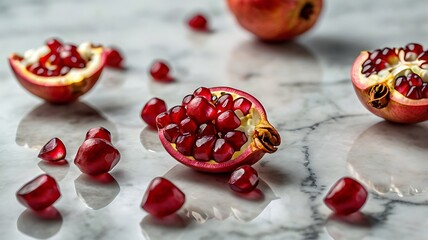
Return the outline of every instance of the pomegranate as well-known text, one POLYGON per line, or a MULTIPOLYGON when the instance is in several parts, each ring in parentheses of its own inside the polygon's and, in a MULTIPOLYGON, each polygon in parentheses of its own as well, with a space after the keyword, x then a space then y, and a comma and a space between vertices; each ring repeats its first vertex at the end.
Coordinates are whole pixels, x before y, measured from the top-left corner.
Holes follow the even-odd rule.
POLYGON ((350 214, 355 212, 359 210, 363 206, 366 201, 368 195, 367 191, 360 183, 353 179, 348 177, 345 177, 340 179, 332 186, 327 195, 324 199, 324 203, 333 211, 338 214, 350 214))
POLYGON ((36 49, 31 49, 25 52, 24 56, 14 53, 9 56, 9 63, 15 76, 23 87, 33 94, 49 102, 56 103, 67 103, 76 99, 90 90, 97 81, 100 76, 106 61, 106 54, 102 47, 94 46, 90 43, 83 43, 78 46, 70 44, 64 44, 56 39, 46 41, 46 45, 36 49))
POLYGON ((252 165, 262 158, 265 153, 271 153, 275 152, 280 143, 280 136, 274 127, 269 123, 264 109, 260 102, 249 94, 239 90, 227 87, 218 87, 208 88, 202 87, 195 90, 190 100, 188 95, 183 100, 182 105, 174 107, 180 109, 180 114, 171 110, 157 118, 158 134, 163 145, 169 154, 185 165, 201 171, 212 172, 230 172, 242 165, 252 165))
POLYGON ((170 69, 170 68, 165 61, 160 60, 156 60, 152 65, 149 72, 152 78, 157 81, 162 82, 169 82, 173 81, 173 78, 169 75, 170 69))
POLYGON ((234 172, 233 171, 229 180, 229 185, 231 189, 237 192, 243 193, 247 193, 250 192, 256 188, 259 182, 259 179, 258 174, 256 170, 250 166, 246 165, 237 168, 234 172))
POLYGON ((187 22, 188 26, 192 29, 196 31, 200 31, 203 32, 208 31, 208 21, 206 17, 202 14, 200 13, 192 16, 187 22))
POLYGON ((419 44, 411 43, 402 48, 388 48, 378 49, 371 52, 363 51, 357 58, 353 64, 351 72, 351 78, 356 92, 359 99, 367 109, 376 115, 392 122, 407 123, 414 123, 428 120, 428 51, 424 51, 423 47, 419 44))
POLYGON ((59 188, 55 179, 50 176, 46 174, 42 174, 35 178, 30 181, 23 186, 16 192, 16 196, 19 202, 25 206, 34 210, 39 211, 45 209, 53 204, 57 200, 60 198, 61 194, 59 188))
POLYGON ((151 127, 156 129, 156 119, 158 115, 166 111, 166 104, 162 99, 156 98, 152 98, 144 105, 142 110, 141 113, 141 118, 151 127))
POLYGON ((316 22, 320 14, 322 8, 323 2, 322 0, 266 0, 262 1, 248 0, 227 0, 229 8, 234 15, 241 26, 263 40, 268 41, 279 41, 291 39, 309 30, 316 22))
POLYGON ((120 53, 118 49, 111 47, 107 48, 105 48, 106 60, 105 65, 108 67, 119 69, 123 69, 124 68, 123 64, 123 60, 124 60, 121 53, 120 53))
POLYGON ((95 127, 97 128, 93 128, 89 129, 86 135, 85 140, 92 138, 98 138, 103 139, 109 142, 111 142, 111 133, 106 128, 102 127, 95 127))
POLYGON ((40 151, 38 155, 39 158, 46 161, 58 161, 64 159, 66 155, 66 149, 64 143, 58 138, 53 138, 44 145, 40 151))

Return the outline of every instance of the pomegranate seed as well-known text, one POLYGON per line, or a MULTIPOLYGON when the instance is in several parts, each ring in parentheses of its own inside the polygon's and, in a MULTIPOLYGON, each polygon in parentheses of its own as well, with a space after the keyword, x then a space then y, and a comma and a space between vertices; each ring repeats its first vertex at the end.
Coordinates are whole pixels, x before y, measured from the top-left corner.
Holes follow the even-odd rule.
POLYGON ((156 128, 156 117, 161 113, 165 112, 166 110, 166 106, 165 102, 161 99, 157 98, 152 98, 145 104, 141 112, 141 116, 144 121, 150 126, 153 128, 156 128))
POLYGON ((60 75, 63 76, 67 74, 71 69, 70 67, 64 66, 62 67, 61 67, 60 71, 60 75))
POLYGON ((194 95, 192 94, 188 94, 190 95, 187 95, 183 98, 182 103, 183 106, 186 106, 194 97, 194 95))
POLYGON ((387 62, 391 64, 397 62, 398 58, 397 53, 396 55, 395 49, 388 48, 384 48, 381 53, 381 58, 383 59, 387 62))
POLYGON ((182 134, 187 133, 195 133, 198 128, 197 124, 190 118, 188 117, 181 121, 179 125, 180 131, 182 134))
POLYGON ((51 76, 59 76, 60 74, 60 70, 61 69, 57 68, 54 70, 49 70, 46 72, 46 76, 50 77, 51 76))
POLYGON ((158 114, 156 118, 156 123, 158 128, 162 128, 166 126, 171 123, 171 121, 168 113, 167 112, 163 112, 163 113, 158 114))
POLYGON ((421 54, 424 50, 422 45, 415 43, 410 43, 406 45, 405 48, 406 54, 407 52, 411 52, 413 53, 417 56, 421 54))
POLYGON ((205 136, 203 137, 198 139, 195 144, 194 154, 193 155, 196 160, 201 161, 207 161, 211 160, 212 156, 213 149, 216 139, 214 136, 205 136))
POLYGON ((423 82, 422 78, 419 75, 412 73, 407 76, 407 79, 411 87, 412 86, 421 87, 423 83, 423 82))
POLYGON ((243 114, 244 116, 248 114, 250 111, 252 104, 250 101, 245 98, 241 97, 240 97, 236 99, 233 104, 233 110, 240 110, 243 114))
POLYGON ((375 68, 377 72, 378 72, 384 69, 388 66, 388 63, 386 61, 379 58, 378 59, 377 58, 375 62, 374 65, 375 63, 375 68))
POLYGON ((65 146, 62 141, 58 138, 53 138, 50 140, 43 146, 38 155, 38 157, 46 161, 56 161, 64 159, 66 155, 66 150, 65 146))
POLYGON ((85 60, 82 59, 78 53, 73 53, 70 51, 61 51, 60 56, 61 58, 61 62, 66 66, 67 66, 71 68, 83 68, 87 65, 86 64, 85 60))
POLYGON ((234 103, 233 101, 233 97, 229 94, 225 94, 221 96, 220 96, 217 101, 216 103, 217 111, 220 113, 225 111, 233 109, 232 108, 234 103))
POLYGON ((240 120, 232 110, 229 110, 224 112, 219 115, 218 116, 216 120, 216 127, 219 131, 224 133, 235 129, 239 127, 241 123, 241 121, 240 120))
POLYGON ((219 163, 227 161, 231 159, 233 155, 234 151, 234 150, 230 144, 226 143, 224 139, 217 139, 214 146, 213 155, 214 160, 219 163))
POLYGON ((79 148, 75 158, 74 162, 80 170, 84 173, 91 175, 98 175, 109 172, 120 160, 120 154, 118 150, 109 142, 103 139, 98 138, 86 139, 79 148))
POLYGON ((405 95, 407 94, 410 87, 408 80, 403 76, 401 76, 397 78, 395 84, 395 89, 403 95, 405 95))
POLYGON ((28 182, 17 191, 16 194, 18 201, 26 207, 38 211, 45 209, 50 206, 56 201, 60 198, 61 194, 58 186, 54 178, 46 174, 42 174, 28 182))
POLYGON ((106 129, 102 127, 95 127, 97 128, 93 128, 89 129, 87 133, 86 134, 85 140, 93 138, 98 138, 103 139, 109 142, 111 142, 111 133, 106 129))
POLYGON ((113 48, 107 48, 106 50, 105 48, 106 56, 106 66, 114 68, 123 68, 122 64, 123 60, 123 58, 121 54, 117 49, 113 48))
POLYGON ((150 214, 155 217, 161 218, 170 215, 174 213, 181 208, 185 201, 185 197, 184 193, 171 182, 166 179, 161 177, 157 177, 151 181, 144 195, 141 205, 142 208, 150 214))
POLYGON ((169 73, 170 69, 167 64, 163 61, 159 60, 156 60, 152 65, 150 69, 150 74, 154 80, 163 81, 169 81, 172 79, 169 77, 169 73))
POLYGON ((169 111, 170 118, 172 122, 178 124, 184 119, 187 117, 186 113, 186 109, 182 106, 174 106, 176 107, 172 107, 169 111))
POLYGON ((46 44, 52 52, 57 52, 59 48, 61 48, 63 46, 61 42, 57 39, 53 38, 51 39, 49 39, 46 43, 46 44))
POLYGON ((202 97, 206 99, 211 102, 212 100, 212 96, 211 91, 207 88, 203 87, 199 87, 199 88, 195 90, 193 95, 196 97, 198 97, 196 96, 202 97))
POLYGON ((196 31, 207 31, 208 29, 208 22, 205 16, 201 14, 197 14, 193 16, 188 20, 188 26, 192 29, 196 31))
POLYGON ((428 83, 423 83, 423 85, 421 89, 421 97, 424 98, 428 98, 428 83))
POLYGON ((243 145, 247 142, 247 137, 244 132, 238 131, 230 131, 232 132, 227 132, 224 136, 225 141, 233 147, 235 151, 239 151, 243 145))
POLYGON ((48 65, 54 65, 60 67, 62 63, 61 64, 61 59, 58 53, 56 52, 51 52, 45 55, 46 56, 41 57, 39 61, 41 65, 45 66, 48 65))
POLYGON ((367 198, 368 193, 364 187, 360 183, 353 179, 348 177, 345 177, 338 180, 331 188, 324 199, 324 203, 333 211, 338 214, 350 214, 355 212, 359 210, 364 204, 367 198))
POLYGON ((175 143, 177 139, 180 134, 179 128, 177 124, 172 123, 172 124, 167 125, 164 130, 164 137, 171 143, 175 143))
POLYGON ((206 99, 202 97, 196 97, 191 100, 187 106, 187 115, 197 122, 199 124, 209 122, 215 119, 217 114, 216 115, 216 110, 214 106, 206 99))
POLYGON ((426 61, 428 61, 428 51, 424 51, 426 52, 421 53, 419 57, 419 60, 426 61))
POLYGON ((200 125, 197 132, 197 137, 200 138, 204 136, 212 135, 216 135, 217 133, 217 131, 214 125, 210 123, 205 123, 201 125, 200 125))
POLYGON ((233 172, 232 172, 231 176, 229 180, 229 185, 232 190, 238 192, 242 193, 246 193, 250 192, 256 188, 259 182, 259 179, 257 171, 249 165, 245 165, 238 168, 233 172))
POLYGON ((193 152, 193 146, 195 145, 196 137, 194 134, 190 134, 191 133, 187 134, 179 135, 176 141, 176 147, 179 152, 186 156, 191 156, 193 152))
POLYGON ((417 86, 411 86, 409 91, 406 96, 407 97, 411 99, 419 99, 421 98, 421 94, 420 91, 417 86))

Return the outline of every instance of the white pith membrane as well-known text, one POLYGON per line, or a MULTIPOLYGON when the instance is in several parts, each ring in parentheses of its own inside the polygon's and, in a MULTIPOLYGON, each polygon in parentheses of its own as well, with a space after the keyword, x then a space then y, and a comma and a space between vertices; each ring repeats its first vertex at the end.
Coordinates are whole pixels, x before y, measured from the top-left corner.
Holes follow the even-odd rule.
MULTIPOLYGON (((47 46, 43 46, 36 49, 30 49, 25 52, 22 60, 15 59, 11 61, 13 61, 15 66, 25 75, 30 77, 31 81, 42 84, 49 85, 67 85, 78 82, 90 76, 97 71, 102 63, 102 57, 103 47, 93 47, 90 42, 85 42, 80 44, 77 48, 77 50, 82 58, 86 61, 86 66, 83 68, 71 68, 69 72, 62 76, 41 76, 34 74, 26 69, 29 65, 33 64, 38 63, 39 59, 44 56, 50 52, 50 50, 47 46)), ((57 66, 51 66, 47 65, 46 68, 52 70, 57 66)))

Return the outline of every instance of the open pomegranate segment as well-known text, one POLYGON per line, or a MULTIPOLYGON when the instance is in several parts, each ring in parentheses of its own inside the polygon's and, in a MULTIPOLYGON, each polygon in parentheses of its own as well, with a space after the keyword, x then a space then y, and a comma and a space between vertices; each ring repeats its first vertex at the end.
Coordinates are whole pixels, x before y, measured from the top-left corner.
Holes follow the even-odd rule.
POLYGON ((95 46, 88 42, 83 43, 78 46, 70 44, 64 44, 55 38, 47 41, 45 46, 40 47, 36 49, 31 49, 27 51, 22 55, 14 53, 9 56, 9 63, 15 75, 22 86, 35 95, 50 102, 57 103, 64 103, 72 101, 90 90, 99 78, 106 61, 106 54, 102 46, 95 46))
POLYGON ((378 49, 371 52, 364 51, 358 56, 353 65, 351 73, 351 77, 354 87, 359 98, 367 109, 379 116, 391 121, 405 123, 413 123, 428 120, 428 51, 424 51, 423 47, 419 44, 411 43, 402 48, 390 48, 378 49))
POLYGON ((259 101, 249 94, 239 90, 227 87, 220 87, 206 88, 202 87, 195 90, 191 98, 187 95, 180 106, 175 106, 165 113, 159 115, 157 126, 160 140, 168 153, 180 162, 195 169, 208 172, 229 172, 244 164, 250 165, 260 160, 265 153, 271 153, 275 152, 281 141, 278 133, 274 127, 268 122, 264 108, 259 101))

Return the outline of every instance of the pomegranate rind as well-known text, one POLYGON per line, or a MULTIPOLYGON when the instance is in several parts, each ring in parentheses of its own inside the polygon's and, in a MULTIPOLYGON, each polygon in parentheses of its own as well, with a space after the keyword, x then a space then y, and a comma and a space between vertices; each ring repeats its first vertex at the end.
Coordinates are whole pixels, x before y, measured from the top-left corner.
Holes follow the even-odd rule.
POLYGON ((56 103, 60 104, 73 102, 78 98, 92 89, 100 77, 106 61, 107 55, 102 47, 95 47, 92 49, 92 53, 100 55, 100 62, 90 71, 86 71, 77 79, 72 79, 74 80, 67 79, 67 75, 56 77, 44 77, 38 76, 30 72, 20 63, 20 59, 18 54, 14 53, 9 56, 8 60, 12 70, 19 83, 32 94, 45 100, 52 103, 56 103))
MULTIPOLYGON (((217 173, 228 172, 232 172, 238 167, 245 165, 252 165, 258 162, 265 154, 267 152, 259 148, 256 145, 253 140, 245 149, 241 151, 240 155, 233 159, 225 162, 220 163, 214 162, 203 162, 195 160, 185 156, 177 151, 171 144, 164 136, 164 128, 158 130, 158 135, 162 144, 168 153, 173 157, 179 162, 187 166, 199 171, 217 173)), ((259 101, 248 93, 235 89, 228 87, 214 87, 210 89, 212 93, 217 92, 224 92, 234 94, 238 96, 244 97, 252 102, 252 108, 259 112, 260 118, 260 124, 264 124, 268 123, 265 109, 259 101)), ((280 143, 280 139, 278 139, 278 146, 280 143)))
MULTIPOLYGON (((368 104, 370 100, 369 89, 378 82, 365 77, 361 72, 364 61, 369 57, 369 53, 363 50, 353 63, 351 70, 351 78, 356 94, 361 102, 369 111, 378 116, 392 122, 403 123, 415 123, 428 120, 428 99, 420 99, 416 100, 407 98, 397 91, 396 91, 392 83, 387 85, 390 91, 388 106, 379 109, 368 104)), ((391 82, 389 78, 395 77, 391 74, 384 80, 391 82)))

